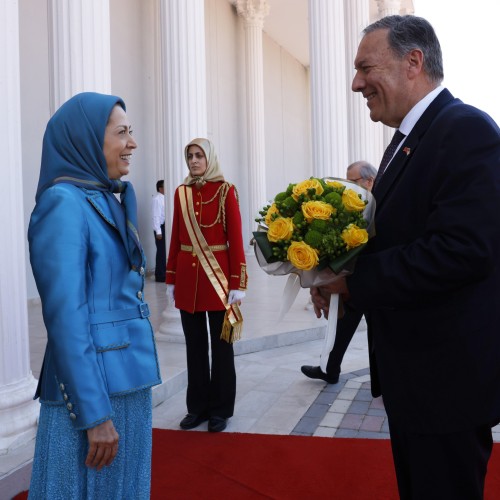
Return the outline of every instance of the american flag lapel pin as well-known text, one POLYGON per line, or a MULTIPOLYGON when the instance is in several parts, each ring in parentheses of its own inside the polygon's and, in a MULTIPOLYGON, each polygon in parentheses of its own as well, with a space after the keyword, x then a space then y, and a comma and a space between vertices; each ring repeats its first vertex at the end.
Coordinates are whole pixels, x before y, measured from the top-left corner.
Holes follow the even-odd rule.
POLYGON ((407 156, 409 156, 411 152, 411 149, 408 147, 404 147, 403 150, 404 154, 405 152, 407 156))

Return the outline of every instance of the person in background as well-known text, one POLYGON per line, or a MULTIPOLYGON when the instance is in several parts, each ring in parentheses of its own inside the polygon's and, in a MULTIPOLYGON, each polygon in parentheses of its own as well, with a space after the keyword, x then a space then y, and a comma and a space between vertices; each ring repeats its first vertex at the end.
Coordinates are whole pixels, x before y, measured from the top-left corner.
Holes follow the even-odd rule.
POLYGON ((41 406, 29 495, 29 499, 68 498, 127 498, 150 499, 152 432, 152 410, 151 387, 161 382, 153 331, 144 297, 145 259, 137 233, 136 199, 132 185, 119 179, 129 172, 132 155, 137 147, 122 98, 87 91, 72 97, 49 119, 44 136, 39 183, 28 232, 31 265, 40 297, 48 340, 35 398, 39 397, 41 406), (120 193, 121 203, 113 194, 120 193))
POLYGON ((208 431, 219 432, 226 428, 228 419, 233 415, 236 391, 236 375, 234 362, 233 341, 238 339, 242 329, 242 318, 238 306, 244 297, 247 284, 246 264, 242 238, 241 218, 236 188, 224 179, 213 144, 208 139, 198 138, 191 141, 185 148, 184 154, 189 173, 184 182, 175 192, 172 232, 166 271, 167 297, 180 311, 186 346, 188 381, 186 401, 188 413, 180 423, 181 429, 193 429, 208 419, 208 431), (209 333, 211 350, 211 364, 209 358, 209 333), (207 316, 210 329, 210 334, 207 329, 207 316))
POLYGON ((346 179, 359 185, 367 190, 371 192, 377 173, 377 169, 373 165, 366 161, 357 161, 347 166, 346 179))
MULTIPOLYGON (((338 319, 334 346, 329 355, 326 368, 326 373, 322 371, 320 366, 303 365, 301 368, 302 373, 308 377, 314 379, 320 379, 330 384, 334 384, 338 383, 341 370, 341 364, 346 351, 358 327, 363 315, 362 311, 358 311, 348 304, 344 304, 344 313, 342 317, 338 319)), ((367 161, 357 161, 347 167, 346 179, 359 185, 371 192, 377 172, 377 169, 367 161)))
POLYGON ((357 309, 363 311, 367 320, 372 394, 382 396, 387 414, 400 498, 404 500, 463 500, 482 499, 488 463, 492 452, 492 427, 500 422, 500 307, 500 223, 500 128, 486 113, 460 101, 441 85, 444 76, 440 43, 432 27, 424 18, 409 16, 387 16, 366 27, 356 55, 352 91, 363 93, 371 118, 397 130, 382 160, 373 190, 377 205, 375 217, 376 234, 358 257, 355 272, 331 285, 311 289, 317 315, 327 314, 330 293, 339 293, 357 309))
POLYGON ((156 189, 157 193, 153 196, 152 203, 152 222, 155 240, 156 248, 155 279, 156 282, 165 282, 166 256, 165 227, 165 209, 164 186, 164 180, 158 180, 156 184, 156 189))

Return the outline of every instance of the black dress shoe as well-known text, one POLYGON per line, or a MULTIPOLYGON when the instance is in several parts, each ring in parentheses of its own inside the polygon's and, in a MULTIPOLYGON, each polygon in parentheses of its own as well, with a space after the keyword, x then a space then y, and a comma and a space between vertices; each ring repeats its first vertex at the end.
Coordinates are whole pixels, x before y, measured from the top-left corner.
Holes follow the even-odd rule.
POLYGON ((311 366, 305 365, 301 367, 302 373, 308 377, 314 379, 320 379, 330 384, 334 384, 338 383, 339 375, 333 376, 329 376, 321 370, 320 366, 311 366))
POLYGON ((207 417, 208 416, 189 413, 181 420, 180 425, 180 427, 185 430, 187 430, 195 428, 208 419, 207 417))
POLYGON ((214 416, 209 418, 208 429, 209 432, 220 432, 224 430, 227 426, 227 423, 228 419, 226 418, 214 416))

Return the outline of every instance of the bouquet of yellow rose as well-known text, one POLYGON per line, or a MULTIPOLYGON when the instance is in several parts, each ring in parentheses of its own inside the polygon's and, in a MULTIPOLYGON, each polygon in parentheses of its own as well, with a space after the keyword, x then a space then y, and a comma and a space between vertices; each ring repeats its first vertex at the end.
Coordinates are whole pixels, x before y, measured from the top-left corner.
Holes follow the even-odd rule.
MULTIPOLYGON (((333 178, 312 178, 296 184, 290 184, 286 190, 276 195, 274 199, 259 212, 260 217, 255 220, 259 223, 259 230, 253 233, 256 242, 255 251, 258 263, 265 272, 272 275, 290 275, 284 291, 284 297, 278 322, 291 306, 301 286, 305 288, 327 284, 353 271, 356 257, 374 233, 375 201, 370 192, 350 181, 333 178)), ((331 295, 330 305, 326 332, 320 360, 321 369, 326 373, 326 365, 335 341, 338 312, 338 295, 331 295)))
POLYGON ((312 178, 295 184, 290 184, 286 190, 277 194, 274 199, 259 212, 260 217, 255 220, 259 223, 259 230, 253 233, 256 243, 256 254, 259 264, 268 274, 279 275, 294 273, 299 275, 302 287, 318 286, 331 282, 337 276, 352 272, 355 257, 366 244, 373 231, 373 222, 375 206, 374 199, 367 190, 349 181, 333 178, 312 178))

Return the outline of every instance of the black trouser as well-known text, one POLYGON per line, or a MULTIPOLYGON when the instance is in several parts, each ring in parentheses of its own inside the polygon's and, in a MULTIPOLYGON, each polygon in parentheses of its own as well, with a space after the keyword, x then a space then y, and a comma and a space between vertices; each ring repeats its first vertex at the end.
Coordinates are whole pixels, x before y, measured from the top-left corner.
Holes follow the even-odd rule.
POLYGON ((327 375, 330 377, 335 377, 339 375, 341 370, 341 365, 344 355, 355 332, 361 320, 363 313, 344 303, 344 316, 338 320, 335 341, 334 345, 328 359, 326 370, 327 375))
POLYGON ((200 414, 228 418, 233 415, 236 392, 236 374, 234 360, 233 345, 220 339, 225 311, 196 312, 193 314, 180 310, 181 319, 186 342, 188 381, 186 400, 188 413, 200 414), (211 362, 210 367, 207 321, 207 313, 210 330, 211 362))
POLYGON ((162 224, 161 227, 162 239, 160 240, 156 238, 156 233, 154 233, 155 237, 156 251, 155 278, 156 281, 161 282, 165 282, 166 274, 166 251, 165 228, 165 224, 162 224))
POLYGON ((400 498, 402 500, 482 500, 483 496, 487 464, 493 448, 491 425, 481 426, 468 431, 442 434, 418 434, 405 431, 389 421, 391 442, 400 498))

